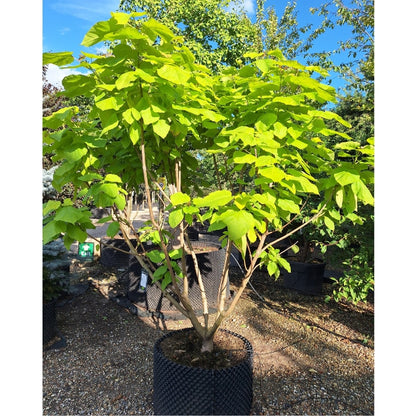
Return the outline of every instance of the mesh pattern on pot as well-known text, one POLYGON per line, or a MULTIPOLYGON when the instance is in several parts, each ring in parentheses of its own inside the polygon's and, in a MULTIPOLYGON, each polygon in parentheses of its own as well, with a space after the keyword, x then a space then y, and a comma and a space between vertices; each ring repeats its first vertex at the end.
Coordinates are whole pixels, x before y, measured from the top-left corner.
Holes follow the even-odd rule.
MULTIPOLYGON (((157 341, 154 347, 154 411, 156 415, 249 415, 252 403, 253 365, 253 350, 249 341, 240 335, 227 330, 220 330, 243 340, 247 352, 245 360, 233 367, 216 370, 212 370, 185 366, 174 362, 165 357, 160 346, 161 342, 167 337, 172 336, 173 332, 168 333, 157 341)), ((194 330, 189 328, 180 331, 194 330)))
POLYGON ((119 251, 113 248, 115 247, 129 252, 130 250, 126 242, 122 239, 103 239, 103 242, 100 243, 100 261, 104 266, 109 267, 114 267, 127 268, 129 260, 130 255, 119 251), (103 244, 105 241, 106 245, 103 244))
MULTIPOLYGON (((141 267, 136 258, 130 255, 129 265, 128 288, 128 298, 133 302, 141 304, 148 310, 162 312, 176 312, 176 308, 165 298, 159 288, 149 280, 144 294, 139 292, 141 276, 141 267)), ((202 274, 209 307, 216 307, 218 290, 220 283, 222 270, 225 259, 225 249, 218 249, 220 250, 209 251, 197 254, 198 263, 202 274)), ((202 303, 199 286, 196 275, 193 261, 190 255, 186 257, 187 267, 187 272, 189 283, 189 298, 194 310, 202 310, 202 303)), ((212 247, 212 243, 198 242, 193 245, 201 249, 212 247)), ((230 296, 229 284, 227 282, 227 289, 226 298, 230 296)), ((183 281, 179 281, 178 284, 182 290, 183 281)))
POLYGON ((291 262, 291 273, 286 272, 283 274, 284 280, 283 280, 285 288, 290 288, 302 293, 310 295, 320 295, 322 292, 322 287, 325 267, 325 263, 321 263, 317 264, 313 263, 309 263, 291 262))

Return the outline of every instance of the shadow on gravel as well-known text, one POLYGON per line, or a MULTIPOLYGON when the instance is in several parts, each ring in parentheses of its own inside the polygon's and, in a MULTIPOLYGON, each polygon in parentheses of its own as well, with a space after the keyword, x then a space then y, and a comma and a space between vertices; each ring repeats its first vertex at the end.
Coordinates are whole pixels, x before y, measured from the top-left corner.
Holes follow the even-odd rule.
MULTIPOLYGON (((374 349, 373 342, 362 343, 363 341, 374 338, 374 307, 371 300, 366 304, 360 303, 356 305, 346 302, 337 303, 331 300, 328 304, 324 300, 326 295, 331 293, 331 284, 323 284, 323 294, 319 296, 305 295, 284 287, 280 281, 275 281, 264 273, 257 273, 253 278, 251 284, 248 288, 246 294, 259 310, 270 310, 288 319, 296 321, 309 328, 315 328, 339 338, 348 342, 360 343, 366 347, 374 349), (343 333, 343 326, 355 332, 355 336, 346 337, 343 333)), ((252 326, 258 326, 261 332, 262 319, 252 321, 252 326)))
POLYGON ((333 374, 329 375, 321 374, 299 373, 295 375, 287 375, 255 377, 254 382, 254 397, 252 409, 252 415, 300 415, 304 414, 311 415, 374 415, 374 386, 372 374, 362 375, 362 380, 358 387, 355 378, 333 374), (267 386, 273 386, 274 392, 267 391, 267 386), (363 391, 363 383, 368 387, 363 391))

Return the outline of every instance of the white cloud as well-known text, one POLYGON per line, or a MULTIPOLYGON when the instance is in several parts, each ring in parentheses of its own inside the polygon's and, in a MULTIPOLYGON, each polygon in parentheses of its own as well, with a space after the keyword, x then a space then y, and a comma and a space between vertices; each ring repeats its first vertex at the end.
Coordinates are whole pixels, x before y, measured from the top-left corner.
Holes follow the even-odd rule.
POLYGON ((60 89, 62 89, 63 88, 62 83, 63 78, 69 75, 83 74, 80 72, 72 69, 66 68, 68 69, 63 69, 53 64, 49 64, 48 67, 46 74, 46 78, 48 82, 60 89))
POLYGON ((71 31, 71 29, 67 27, 62 28, 59 32, 61 34, 59 35, 64 35, 69 32, 71 31))
POLYGON ((226 9, 227 11, 244 10, 247 14, 248 15, 254 15, 255 13, 255 4, 254 0, 244 0, 240 1, 236 0, 238 1, 231 1, 226 9))
POLYGON ((246 12, 248 15, 256 13, 255 12, 255 7, 254 0, 244 0, 243 3, 243 7, 246 12))
POLYGON ((71 0, 69 1, 58 1, 51 4, 51 8, 56 11, 65 14, 90 22, 95 22, 98 20, 102 19, 106 20, 110 18, 110 12, 118 10, 120 0, 71 0))

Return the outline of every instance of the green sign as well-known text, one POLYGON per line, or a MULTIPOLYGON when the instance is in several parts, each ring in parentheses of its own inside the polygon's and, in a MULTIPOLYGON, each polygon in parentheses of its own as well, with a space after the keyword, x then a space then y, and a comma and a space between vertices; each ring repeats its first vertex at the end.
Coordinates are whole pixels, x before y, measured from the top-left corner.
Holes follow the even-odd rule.
POLYGON ((89 242, 85 242, 83 243, 79 243, 78 251, 78 255, 84 260, 91 259, 93 259, 94 251, 94 243, 89 242))

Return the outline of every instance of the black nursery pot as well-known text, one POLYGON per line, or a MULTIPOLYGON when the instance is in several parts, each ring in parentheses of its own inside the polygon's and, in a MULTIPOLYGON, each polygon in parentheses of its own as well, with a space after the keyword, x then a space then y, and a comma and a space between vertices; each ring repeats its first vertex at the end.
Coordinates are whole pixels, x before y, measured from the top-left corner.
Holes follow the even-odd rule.
POLYGON ((322 291, 323 280, 325 268, 325 263, 321 262, 317 263, 312 263, 290 262, 291 268, 291 273, 285 273, 283 283, 286 288, 290 288, 309 295, 320 295, 322 291))
POLYGON ((56 300, 43 304, 43 344, 47 343, 54 338, 57 332, 56 327, 56 300))
MULTIPOLYGON (((114 267, 127 268, 129 260, 129 254, 118 251, 116 248, 129 252, 130 250, 126 242, 122 239, 115 239, 103 238, 100 247, 100 260, 101 264, 107 267, 114 267), (106 245, 103 244, 105 241, 106 245)), ((132 243, 136 243, 134 239, 131 239, 132 243)))
MULTIPOLYGON (((186 366, 172 361, 164 355, 161 346, 163 340, 177 333, 177 331, 170 332, 158 340, 154 346, 154 414, 159 415, 249 415, 252 403, 253 393, 253 350, 249 341, 240 335, 229 331, 219 329, 231 335, 242 339, 247 353, 245 359, 235 366, 221 369, 208 369, 186 366)), ((193 331, 193 328, 187 328, 179 331, 193 331)))

